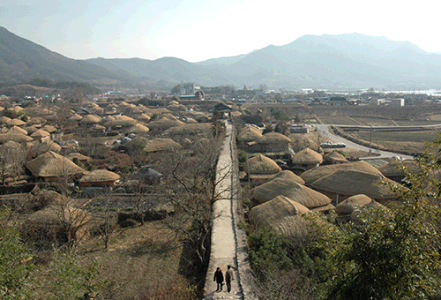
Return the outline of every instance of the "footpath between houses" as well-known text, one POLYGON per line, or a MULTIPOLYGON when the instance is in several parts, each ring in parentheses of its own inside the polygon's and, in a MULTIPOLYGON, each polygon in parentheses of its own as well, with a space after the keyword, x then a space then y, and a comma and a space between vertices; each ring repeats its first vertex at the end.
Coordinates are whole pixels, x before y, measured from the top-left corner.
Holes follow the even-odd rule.
POLYGON ((219 199, 213 204, 213 224, 211 240, 211 255, 204 290, 204 299, 210 300, 219 299, 236 299, 251 300, 258 299, 253 290, 253 285, 254 279, 248 261, 248 254, 246 242, 246 236, 245 231, 237 227, 241 217, 239 213, 240 209, 240 204, 238 192, 238 168, 237 157, 234 145, 235 134, 234 129, 230 121, 226 121, 226 136, 220 152, 217 168, 216 181, 223 179, 218 185, 216 193, 220 194, 219 199), (228 265, 232 265, 234 272, 234 278, 231 292, 227 293, 226 285, 224 285, 222 292, 216 292, 217 285, 213 279, 217 267, 220 267, 224 275, 228 265))

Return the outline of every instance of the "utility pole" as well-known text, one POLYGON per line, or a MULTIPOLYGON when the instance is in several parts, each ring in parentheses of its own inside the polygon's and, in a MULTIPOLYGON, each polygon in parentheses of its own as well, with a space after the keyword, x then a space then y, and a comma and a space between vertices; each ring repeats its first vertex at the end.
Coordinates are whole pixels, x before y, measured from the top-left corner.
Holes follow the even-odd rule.
POLYGON ((372 148, 371 149, 372 135, 372 124, 370 127, 370 134, 369 149, 369 156, 371 156, 372 148))

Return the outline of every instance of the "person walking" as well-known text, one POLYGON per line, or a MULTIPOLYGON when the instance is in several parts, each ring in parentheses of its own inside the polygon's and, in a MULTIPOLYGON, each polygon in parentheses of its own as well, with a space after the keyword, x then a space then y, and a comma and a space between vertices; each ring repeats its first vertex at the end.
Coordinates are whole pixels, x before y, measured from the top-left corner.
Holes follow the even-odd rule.
POLYGON ((217 267, 217 268, 214 274, 214 280, 217 284, 217 288, 216 292, 221 291, 222 291, 223 284, 224 278, 223 274, 220 268, 221 267, 217 267))
POLYGON ((231 281, 234 280, 233 271, 230 265, 228 265, 227 268, 228 268, 225 275, 225 279, 227 287, 227 292, 230 293, 231 289, 231 281))

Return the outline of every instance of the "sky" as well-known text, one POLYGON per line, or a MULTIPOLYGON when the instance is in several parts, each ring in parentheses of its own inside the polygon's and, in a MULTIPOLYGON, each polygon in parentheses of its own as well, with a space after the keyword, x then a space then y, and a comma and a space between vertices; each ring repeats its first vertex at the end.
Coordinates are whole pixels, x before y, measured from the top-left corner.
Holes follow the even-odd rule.
POLYGON ((202 61, 211 58, 244 54, 271 45, 281 46, 289 43, 306 34, 320 35, 325 34, 359 33, 376 36, 384 36, 395 41, 409 41, 429 52, 441 52, 441 39, 439 39, 439 10, 435 0, 421 0, 417 2, 381 0, 362 1, 324 0, 211 0, 207 1, 199 0, 143 0, 0 0, 0 25, 15 34, 70 58, 83 59, 99 57, 110 58, 130 58, 135 57, 153 60, 165 56, 173 56, 192 62, 202 61))

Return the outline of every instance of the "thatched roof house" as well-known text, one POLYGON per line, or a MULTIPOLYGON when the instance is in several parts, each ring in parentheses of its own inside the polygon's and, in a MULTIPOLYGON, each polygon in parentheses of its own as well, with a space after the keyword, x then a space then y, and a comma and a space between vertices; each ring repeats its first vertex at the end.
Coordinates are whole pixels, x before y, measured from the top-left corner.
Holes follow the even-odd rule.
POLYGON ((380 174, 376 174, 368 172, 352 170, 339 170, 331 174, 317 180, 311 184, 311 187, 323 193, 324 193, 338 202, 354 195, 360 194, 364 194, 376 200, 380 201, 391 200, 395 198, 394 193, 386 186, 382 183, 387 182, 391 183, 393 182, 380 174))
POLYGON ((255 141, 262 137, 262 134, 260 130, 252 126, 247 126, 243 128, 237 136, 237 139, 239 143, 244 144, 255 141))
POLYGON ((79 122, 80 124, 88 126, 100 123, 102 119, 101 117, 96 115, 91 114, 84 116, 79 122))
POLYGON ((353 196, 352 196, 339 203, 335 208, 336 213, 340 216, 347 215, 351 215, 355 209, 365 206, 373 201, 371 198, 363 194, 358 194, 353 196))
POLYGON ((320 152, 318 153, 322 153, 320 146, 317 140, 317 137, 314 136, 312 132, 308 134, 292 134, 288 136, 291 140, 292 141, 291 146, 291 147, 296 153, 306 148, 314 149, 314 150, 320 152))
POLYGON ((53 180, 58 180, 60 177, 81 175, 85 174, 85 171, 68 159, 52 151, 49 151, 28 162, 27 162, 26 166, 32 173, 35 177, 39 177, 43 178, 48 181, 53 180))
POLYGON ((58 153, 61 151, 61 146, 54 142, 49 140, 47 140, 38 144, 35 149, 37 156, 50 151, 58 153))
POLYGON ((106 126, 114 128, 118 128, 129 127, 136 125, 138 122, 137 120, 127 116, 123 115, 115 117, 115 120, 106 122, 105 125, 106 126))
POLYGON ((275 132, 270 132, 265 134, 254 142, 248 143, 250 151, 257 152, 278 152, 290 150, 290 146, 291 140, 283 134, 275 132))
POLYGON ((282 171, 275 161, 261 154, 249 159, 245 162, 243 166, 244 170, 247 174, 248 178, 254 183, 261 183, 266 181, 271 178, 276 174, 282 171))
POLYGON ((57 130, 57 128, 51 125, 48 125, 48 124, 44 126, 43 125, 42 129, 50 133, 56 132, 57 130))
POLYGON ((188 124, 184 124, 180 126, 170 128, 163 133, 166 134, 173 136, 178 136, 176 135, 183 136, 204 134, 208 134, 211 133, 214 128, 212 124, 206 123, 192 123, 188 124))
POLYGON ((23 134, 17 133, 6 133, 4 134, 0 134, 0 144, 3 143, 5 143, 9 141, 14 141, 18 143, 25 143, 33 141, 32 137, 23 134))
POLYGON ((172 113, 171 111, 166 108, 152 108, 150 109, 149 109, 148 113, 152 115, 156 115, 160 116, 162 114, 168 113, 172 113))
POLYGON ((69 120, 75 121, 79 121, 83 119, 83 117, 81 115, 77 114, 73 114, 73 115, 69 117, 69 120))
POLYGON ((38 130, 39 129, 35 126, 27 126, 22 128, 27 132, 28 135, 30 135, 38 130))
POLYGON ((309 213, 309 209, 299 203, 292 200, 284 196, 278 196, 267 202, 252 208, 249 214, 251 222, 259 226, 266 226, 270 227, 272 231, 278 234, 289 237, 304 236, 307 234, 307 230, 306 221, 300 216, 309 213))
POLYGON ((18 133, 19 134, 28 135, 28 131, 27 131, 24 129, 17 126, 14 126, 10 128, 7 132, 7 133, 12 134, 18 133))
POLYGON ((282 171, 271 178, 268 180, 279 179, 277 178, 283 179, 290 180, 303 185, 305 184, 304 180, 299 176, 293 173, 292 171, 288 170, 284 170, 282 171))
POLYGON ((301 174, 302 179, 304 180, 307 185, 319 179, 329 175, 339 170, 351 170, 369 172, 375 174, 381 174, 381 172, 376 168, 364 161, 357 161, 359 162, 352 163, 332 165, 323 165, 316 168, 311 169, 301 174))
POLYGON ((149 128, 144 125, 140 123, 138 123, 133 126, 127 129, 127 132, 130 133, 141 134, 145 134, 149 132, 149 128))
POLYGON ((42 129, 40 129, 38 130, 32 134, 31 135, 32 138, 36 140, 41 140, 45 138, 48 138, 50 135, 50 133, 42 129))
POLYGON ((169 138, 155 138, 157 139, 148 140, 144 149, 145 153, 152 153, 168 151, 173 151, 182 148, 182 146, 178 143, 169 138))
POLYGON ((292 158, 292 163, 297 166, 302 167, 306 170, 319 166, 323 161, 323 156, 320 154, 311 149, 307 148, 306 148, 295 154, 292 158))
POLYGON ((23 126, 27 124, 23 121, 19 119, 15 118, 16 119, 12 119, 6 122, 6 126, 7 125, 12 127, 13 126, 23 126))
POLYGON ((161 118, 163 119, 153 120, 155 121, 150 121, 147 125, 151 130, 155 130, 164 131, 170 128, 184 125, 185 123, 182 122, 178 120, 171 120, 167 118, 161 118))
POLYGON ((87 174, 82 177, 79 181, 80 182, 82 186, 114 186, 116 181, 119 180, 120 177, 121 176, 113 172, 103 169, 96 169, 98 170, 94 170, 87 174))
POLYGON ((79 161, 77 162, 85 163, 91 160, 91 158, 90 157, 77 152, 72 152, 68 154, 67 153, 66 158, 67 158, 72 161, 79 161))
POLYGON ((318 208, 329 205, 331 202, 330 198, 314 190, 290 180, 277 178, 269 181, 261 185, 256 187, 251 190, 251 197, 260 203, 266 202, 280 195, 286 196, 292 200, 297 202, 305 206, 310 209, 318 208))
POLYGON ((335 164, 348 163, 348 160, 340 153, 336 151, 333 151, 328 154, 324 156, 324 159, 327 164, 335 164))
MULTIPOLYGON (((52 235, 50 243, 57 242, 65 242, 71 240, 75 240, 81 233, 81 235, 85 233, 85 227, 91 219, 91 215, 87 212, 83 210, 66 205, 60 205, 51 205, 30 215, 27 220, 26 225, 27 223, 28 234, 34 234, 38 236, 42 234, 45 234, 44 238, 48 238, 47 234, 52 235)), ((38 239, 42 239, 41 235, 38 239)))
POLYGON ((402 161, 393 159, 389 161, 389 163, 378 168, 381 173, 388 178, 395 181, 400 182, 405 178, 406 172, 415 174, 421 172, 421 169, 417 162, 413 160, 406 160, 402 161))
POLYGON ((360 225, 364 223, 364 222, 359 216, 361 212, 365 210, 374 211, 385 211, 387 215, 391 216, 391 213, 388 208, 381 204, 375 201, 372 201, 359 209, 355 209, 350 216, 351 219, 353 223, 358 224, 360 225))
POLYGON ((10 118, 5 116, 1 116, 3 117, 0 117, 0 123, 3 124, 7 124, 7 122, 8 122, 12 119, 10 118))

